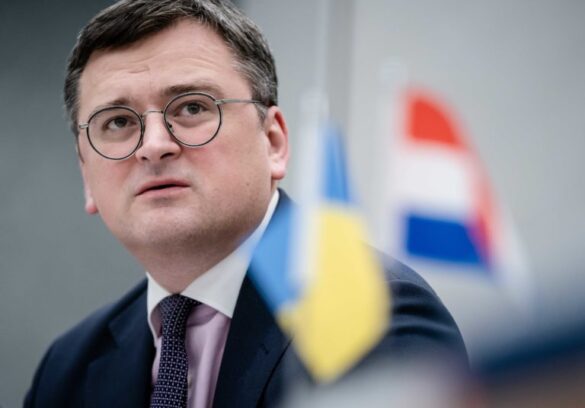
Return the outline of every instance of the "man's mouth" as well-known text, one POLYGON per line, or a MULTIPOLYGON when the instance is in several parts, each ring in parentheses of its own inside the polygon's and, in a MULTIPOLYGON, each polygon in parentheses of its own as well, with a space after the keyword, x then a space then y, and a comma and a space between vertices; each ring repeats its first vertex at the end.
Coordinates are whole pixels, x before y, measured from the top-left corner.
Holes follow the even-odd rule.
POLYGON ((136 194, 138 196, 151 192, 166 190, 182 189, 183 188, 188 187, 188 183, 180 180, 153 180, 141 185, 136 194))
POLYGON ((159 190, 163 189, 178 186, 175 184, 162 184, 164 185, 155 186, 146 190, 147 191, 155 190, 159 190))

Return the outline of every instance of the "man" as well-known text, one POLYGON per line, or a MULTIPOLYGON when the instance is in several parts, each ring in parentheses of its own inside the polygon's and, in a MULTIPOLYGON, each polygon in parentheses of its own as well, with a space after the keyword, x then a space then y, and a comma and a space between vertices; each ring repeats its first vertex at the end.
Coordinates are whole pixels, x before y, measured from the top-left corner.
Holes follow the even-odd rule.
MULTIPOLYGON (((98 311, 54 342, 41 363, 25 402, 26 407, 96 406, 101 407, 176 406, 272 406, 282 394, 284 360, 295 360, 293 347, 277 326, 247 276, 249 249, 257 243, 275 211, 291 202, 276 186, 285 175, 288 156, 288 133, 284 116, 277 104, 277 82, 273 58, 260 30, 226 0, 124 0, 102 11, 82 31, 70 57, 65 86, 65 101, 75 135, 85 192, 85 210, 90 214, 99 214, 109 229, 144 267, 148 278, 117 302, 98 311)), ((394 301, 392 328, 373 354, 421 352, 435 347, 464 356, 464 346, 454 321, 426 283, 413 272, 397 264, 389 272, 394 301)))

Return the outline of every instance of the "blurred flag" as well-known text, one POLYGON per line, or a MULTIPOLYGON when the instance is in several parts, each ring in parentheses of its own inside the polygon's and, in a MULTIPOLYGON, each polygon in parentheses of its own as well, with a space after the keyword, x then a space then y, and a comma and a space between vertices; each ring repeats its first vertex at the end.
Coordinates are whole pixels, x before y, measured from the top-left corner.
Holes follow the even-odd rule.
POLYGON ((455 121, 454 116, 443 103, 424 92, 409 90, 400 101, 398 126, 391 144, 390 205, 394 220, 392 228, 394 232, 391 247, 397 256, 409 262, 424 261, 439 266, 443 266, 504 281, 512 288, 514 297, 525 302, 527 297, 527 267, 512 224, 499 206, 479 158, 455 121))
POLYGON ((377 343, 387 330, 390 310, 387 287, 381 265, 366 243, 363 226, 349 191, 345 160, 339 132, 330 125, 322 126, 322 121, 306 119, 304 135, 310 146, 307 150, 303 192, 298 205, 283 205, 275 215, 254 253, 250 270, 252 277, 283 330, 290 335, 299 355, 314 378, 319 381, 332 381, 349 369, 377 343))

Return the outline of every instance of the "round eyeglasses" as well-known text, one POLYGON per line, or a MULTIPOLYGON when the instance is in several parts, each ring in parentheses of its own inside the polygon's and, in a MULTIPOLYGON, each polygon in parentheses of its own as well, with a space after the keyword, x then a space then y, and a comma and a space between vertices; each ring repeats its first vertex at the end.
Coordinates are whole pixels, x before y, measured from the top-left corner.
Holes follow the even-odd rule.
POLYGON ((78 129, 85 129, 89 143, 96 152, 105 158, 113 160, 123 160, 133 155, 142 144, 145 128, 144 117, 150 113, 162 113, 165 125, 171 136, 182 145, 193 148, 205 145, 213 140, 217 135, 221 126, 223 114, 221 105, 231 103, 252 103, 265 106, 261 101, 246 99, 216 99, 210 95, 198 92, 190 92, 175 96, 167 104, 163 110, 148 110, 141 115, 130 107, 117 105, 98 110, 90 116, 87 123, 78 125, 78 129))

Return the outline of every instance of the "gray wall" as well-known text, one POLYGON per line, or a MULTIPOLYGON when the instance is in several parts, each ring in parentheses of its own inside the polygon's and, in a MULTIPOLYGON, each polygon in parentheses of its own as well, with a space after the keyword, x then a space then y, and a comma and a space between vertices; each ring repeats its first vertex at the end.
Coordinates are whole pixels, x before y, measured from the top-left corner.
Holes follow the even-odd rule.
MULTIPOLYGON (((332 97, 332 113, 348 133, 351 160, 358 188, 370 213, 374 212, 371 175, 373 165, 367 139, 376 132, 368 104, 350 104, 377 95, 376 68, 387 57, 398 57, 408 65, 412 80, 443 96, 457 111, 486 164, 497 191, 510 208, 527 249, 538 294, 538 319, 548 324, 562 312, 580 310, 583 284, 583 244, 585 191, 582 180, 585 167, 580 157, 585 148, 583 97, 585 93, 585 3, 577 1, 431 1, 336 0, 330 5, 326 87, 332 97)), ((118 297, 142 276, 142 270, 120 247, 97 218, 85 216, 73 140, 63 119, 61 92, 65 59, 81 26, 108 1, 59 0, 28 2, 2 0, 0 8, 0 234, 0 406, 19 406, 35 367, 51 340, 95 308, 118 297)), ((315 1, 246 0, 244 6, 266 32, 276 53, 281 81, 281 104, 289 120, 294 154, 298 145, 299 97, 315 81, 319 61, 316 37, 323 21, 315 1)), ((478 284, 460 277, 442 279, 431 276, 442 297, 453 309, 473 350, 473 342, 483 335, 480 324, 473 324, 464 307, 478 299, 481 309, 498 309, 494 295, 478 289, 478 284)), ((294 191, 295 171, 304 161, 297 155, 293 160, 288 187, 294 191)))
POLYGON ((86 216, 83 210, 82 190, 72 136, 64 120, 61 93, 65 61, 80 28, 98 10, 110 2, 67 0, 22 2, 2 0, 0 6, 0 190, 0 407, 19 407, 25 390, 29 386, 34 368, 52 339, 92 310, 121 294, 141 277, 141 270, 119 246, 102 225, 99 219, 86 216))

